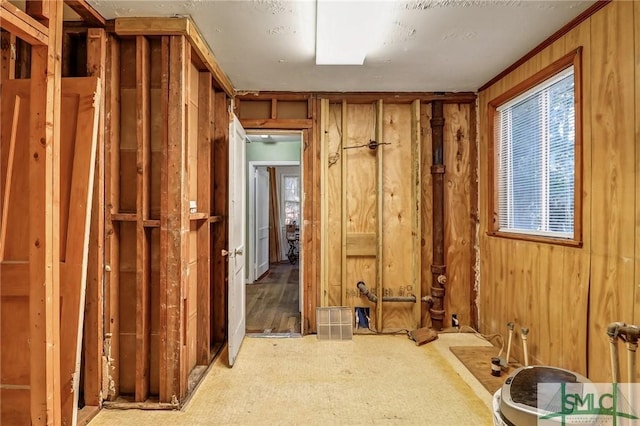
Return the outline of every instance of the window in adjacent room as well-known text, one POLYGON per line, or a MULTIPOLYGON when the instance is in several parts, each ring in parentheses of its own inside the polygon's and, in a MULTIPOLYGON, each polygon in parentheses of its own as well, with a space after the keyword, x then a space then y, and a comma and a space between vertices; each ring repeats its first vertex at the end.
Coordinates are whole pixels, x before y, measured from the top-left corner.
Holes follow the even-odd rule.
POLYGON ((581 238, 581 209, 580 184, 581 180, 580 101, 580 51, 577 50, 489 103, 489 128, 492 135, 492 187, 489 195, 493 197, 491 205, 494 220, 492 234, 523 239, 558 241, 579 245, 581 238))
POLYGON ((285 222, 287 224, 292 224, 294 223, 299 225, 300 221, 300 177, 296 175, 283 175, 283 194, 285 222))

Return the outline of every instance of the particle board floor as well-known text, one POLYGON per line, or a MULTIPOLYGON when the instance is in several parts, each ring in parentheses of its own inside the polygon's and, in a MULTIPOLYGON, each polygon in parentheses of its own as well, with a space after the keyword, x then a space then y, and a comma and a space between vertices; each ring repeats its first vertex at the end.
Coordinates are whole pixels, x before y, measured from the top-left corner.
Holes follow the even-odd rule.
POLYGON ((448 349, 451 343, 464 345, 475 344, 473 336, 443 336, 434 342, 419 347, 404 336, 376 335, 358 335, 347 341, 318 341, 314 334, 296 339, 245 339, 234 367, 229 369, 223 361, 227 354, 217 360, 186 406, 180 411, 104 410, 91 422, 90 426, 147 425, 325 425, 343 424, 352 425, 387 424, 416 425, 491 425, 490 395, 466 370, 448 349))

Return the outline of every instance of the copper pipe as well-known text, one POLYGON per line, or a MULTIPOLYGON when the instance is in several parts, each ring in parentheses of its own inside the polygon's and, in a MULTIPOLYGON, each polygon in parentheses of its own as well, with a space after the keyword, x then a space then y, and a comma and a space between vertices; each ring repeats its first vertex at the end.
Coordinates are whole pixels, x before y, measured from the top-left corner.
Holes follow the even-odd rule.
POLYGON ((432 321, 432 327, 436 330, 442 329, 445 312, 444 307, 444 300, 446 276, 446 267, 444 257, 444 176, 445 172, 443 142, 443 133, 444 121, 442 100, 432 101, 432 117, 430 121, 432 132, 432 164, 431 168, 433 191, 432 201, 433 205, 433 258, 431 268, 433 277, 431 289, 432 302, 429 310, 432 321))

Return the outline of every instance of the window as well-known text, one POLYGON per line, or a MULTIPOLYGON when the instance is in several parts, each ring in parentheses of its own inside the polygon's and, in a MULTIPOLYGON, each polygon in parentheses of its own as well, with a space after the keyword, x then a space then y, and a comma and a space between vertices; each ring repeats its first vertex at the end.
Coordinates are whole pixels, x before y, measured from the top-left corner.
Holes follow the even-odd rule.
POLYGON ((299 225, 300 209, 300 190, 299 186, 300 180, 299 176, 283 175, 282 179, 283 185, 283 191, 284 213, 285 224, 291 224, 295 223, 299 225))
POLYGON ((525 239, 547 240, 551 239, 573 243, 580 243, 580 194, 579 190, 581 158, 580 129, 580 82, 579 51, 576 51, 536 75, 529 81, 522 84, 490 103, 489 117, 493 135, 493 189, 494 199, 492 205, 495 222, 493 226, 493 234, 525 239))

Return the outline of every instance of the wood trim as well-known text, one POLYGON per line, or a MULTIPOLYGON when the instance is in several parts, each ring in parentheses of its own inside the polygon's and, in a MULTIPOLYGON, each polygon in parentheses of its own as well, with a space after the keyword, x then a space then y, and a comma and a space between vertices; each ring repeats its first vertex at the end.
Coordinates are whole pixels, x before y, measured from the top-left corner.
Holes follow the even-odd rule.
POLYGON ((364 92, 360 93, 344 93, 318 92, 314 95, 321 99, 327 99, 332 103, 340 102, 344 100, 352 104, 368 104, 377 102, 378 100, 382 100, 386 103, 393 104, 410 104, 417 100, 424 102, 442 101, 444 103, 475 103, 476 99, 476 94, 472 92, 446 92, 442 93, 426 92, 409 92, 399 93, 377 92, 368 93, 364 92))
POLYGON ((96 27, 106 27, 106 21, 103 16, 99 13, 85 0, 64 0, 64 3, 72 9, 76 13, 82 18, 86 25, 96 27))
POLYGON ((114 25, 114 32, 120 36, 155 35, 181 35, 185 36, 198 56, 212 75, 216 82, 228 96, 233 97, 235 92, 233 85, 228 77, 223 71, 217 62, 210 48, 205 41, 198 29, 190 18, 177 18, 153 17, 151 18, 116 18, 114 25))
MULTIPOLYGON (((253 101, 277 99, 279 101, 302 101, 314 98, 315 94, 308 92, 304 93, 290 92, 274 92, 270 91, 258 92, 252 92, 247 91, 243 92, 237 92, 235 98, 236 102, 239 100, 253 101)), ((238 105, 236 105, 236 110, 238 110, 238 105)))
POLYGON ((258 92, 252 92, 246 91, 236 93, 236 99, 249 101, 256 100, 269 100, 276 99, 279 101, 301 101, 315 98, 322 99, 326 99, 333 103, 345 101, 356 104, 361 103, 374 103, 381 99, 386 103, 392 104, 401 103, 409 104, 413 103, 416 99, 422 102, 430 102, 436 100, 440 100, 446 103, 475 103, 476 98, 476 94, 472 92, 446 92, 442 93, 428 92, 405 92, 401 93, 391 92, 298 92, 276 92, 272 91, 258 92))
POLYGON ((612 1, 613 0, 597 0, 594 4, 534 48, 496 76, 481 86, 477 91, 480 92, 485 90, 509 74, 517 68, 522 65, 576 27, 612 1))
POLYGON ((0 21, 0 26, 14 35, 32 45, 46 46, 49 45, 49 28, 38 21, 9 2, 2 2, 0 8, 2 11, 2 18, 0 21))
POLYGON ((241 119, 241 123, 244 129, 253 129, 257 128, 264 129, 293 130, 310 129, 313 127, 313 119, 241 119))
POLYGON ((550 243, 567 246, 578 247, 582 246, 582 176, 584 172, 582 154, 582 82, 581 59, 582 47, 579 47, 490 101, 487 106, 487 114, 488 156, 487 160, 489 185, 487 209, 489 222, 487 235, 529 241, 550 243), (499 219, 498 212, 497 161, 495 133, 495 115, 498 107, 558 73, 573 65, 574 67, 575 95, 575 123, 576 129, 575 154, 574 211, 574 236, 571 240, 559 238, 504 232, 498 230, 499 219))
POLYGON ((150 158, 150 51, 148 39, 144 36, 136 36, 136 114, 137 168, 136 183, 137 187, 136 210, 136 302, 135 387, 135 402, 144 402, 149 396, 150 362, 151 311, 150 302, 151 297, 150 290, 151 272, 150 257, 150 240, 146 231, 144 221, 149 218, 150 158))

